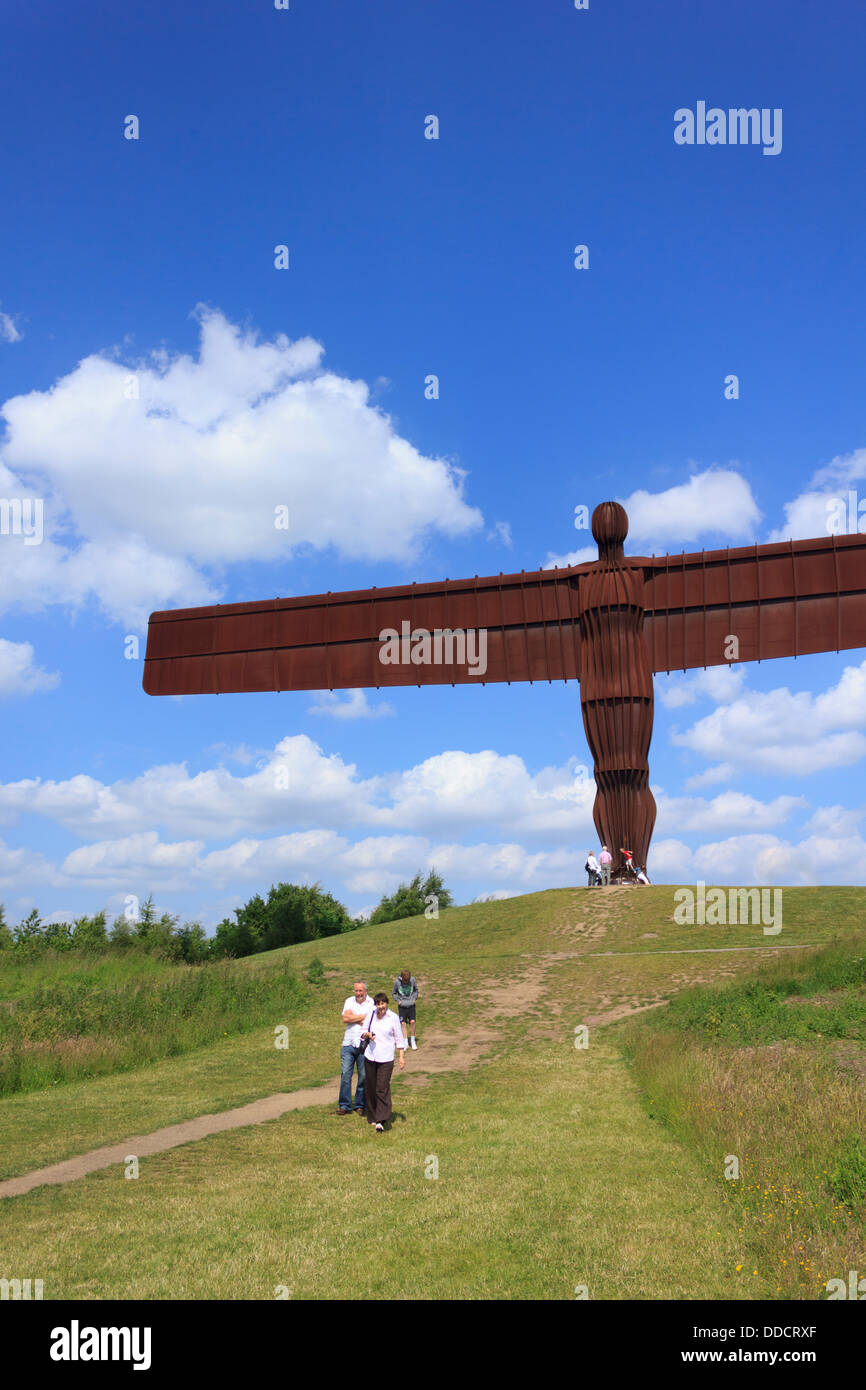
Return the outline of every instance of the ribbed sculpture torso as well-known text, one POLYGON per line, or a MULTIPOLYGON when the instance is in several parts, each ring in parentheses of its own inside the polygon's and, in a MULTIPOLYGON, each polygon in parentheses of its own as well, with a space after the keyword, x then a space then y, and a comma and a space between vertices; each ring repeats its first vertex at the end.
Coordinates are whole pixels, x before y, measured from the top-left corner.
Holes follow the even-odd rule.
POLYGON ((592 813, 599 839, 611 849, 616 866, 620 865, 619 847, 631 848, 639 864, 645 865, 656 814, 655 802, 649 787, 648 757, 653 725, 653 680, 644 632, 644 564, 626 559, 622 551, 629 523, 624 509, 616 502, 605 502, 594 510, 591 529, 599 548, 599 562, 577 578, 581 637, 581 704, 586 738, 593 757, 597 792, 592 813))

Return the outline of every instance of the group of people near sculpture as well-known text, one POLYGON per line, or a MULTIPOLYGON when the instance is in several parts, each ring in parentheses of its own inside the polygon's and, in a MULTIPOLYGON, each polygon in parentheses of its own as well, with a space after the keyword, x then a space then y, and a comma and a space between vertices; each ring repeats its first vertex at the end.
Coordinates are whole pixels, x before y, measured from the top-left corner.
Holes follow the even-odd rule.
POLYGON ((348 1115, 354 1111, 366 1117, 377 1133, 382 1133, 392 1114, 392 1103, 390 1087, 396 1052, 399 1051, 399 1070, 404 1070, 406 1046, 416 1051, 416 1004, 419 996, 417 981, 407 968, 395 979, 392 994, 399 1012, 390 1011, 388 996, 383 992, 377 993, 370 999, 365 980, 356 980, 352 995, 345 1000, 341 1017, 345 1030, 341 1052, 341 1078, 337 1114, 348 1115), (354 1102, 352 1096, 352 1075, 357 1067, 357 1081, 354 1102))
MULTIPOLYGON (((611 882, 611 869, 613 858, 607 846, 604 844, 597 859, 591 848, 588 852, 585 867, 588 887, 609 886, 611 882)), ((648 885, 650 884, 645 868, 636 863, 632 851, 626 848, 619 847, 624 860, 624 866, 620 878, 620 882, 630 882, 648 885)))

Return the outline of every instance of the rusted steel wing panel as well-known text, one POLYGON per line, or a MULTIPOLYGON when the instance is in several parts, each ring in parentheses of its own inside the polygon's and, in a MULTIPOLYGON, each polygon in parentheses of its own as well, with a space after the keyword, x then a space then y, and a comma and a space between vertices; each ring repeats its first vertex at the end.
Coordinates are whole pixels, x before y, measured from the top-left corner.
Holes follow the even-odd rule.
MULTIPOLYGON (((143 685, 148 694, 161 695, 579 679, 580 672, 579 577, 596 567, 588 563, 578 567, 153 613, 150 619, 143 685), (484 632, 487 651, 460 649, 459 640, 447 641, 413 662, 411 633, 484 632), (409 638, 396 662, 383 663, 380 634, 387 630, 409 638)), ((626 559, 627 566, 644 570, 644 629, 653 673, 866 646, 866 536, 847 535, 674 556, 626 559), (731 637, 737 638, 737 654, 731 658, 731 637)))
POLYGON ((198 608, 154 613, 150 617, 143 684, 146 692, 153 695, 329 689, 538 680, 577 680, 579 669, 577 595, 568 578, 576 571, 562 569, 198 608), (410 638, 398 651, 412 657, 411 633, 430 632, 432 653, 443 660, 382 662, 381 632, 388 630, 410 638), (478 642, 461 647, 459 633, 484 632, 486 653, 478 642), (431 637, 442 632, 438 649, 431 637))
POLYGON ((645 562, 653 568, 645 584, 646 604, 645 635, 649 646, 652 669, 655 673, 730 663, 730 637, 737 637, 739 662, 866 647, 866 535, 845 535, 703 553, 663 557, 645 562))

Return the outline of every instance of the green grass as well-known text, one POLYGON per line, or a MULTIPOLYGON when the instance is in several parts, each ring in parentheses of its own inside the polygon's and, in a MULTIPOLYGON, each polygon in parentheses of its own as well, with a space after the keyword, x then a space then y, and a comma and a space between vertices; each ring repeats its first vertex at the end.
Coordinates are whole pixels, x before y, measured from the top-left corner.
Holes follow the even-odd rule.
POLYGON ((304 1007, 311 993, 285 961, 255 975, 233 963, 171 968, 171 974, 132 979, 107 987, 94 987, 94 978, 79 970, 18 996, 13 1012, 0 1011, 0 1095, 40 1090, 78 1079, 133 1070, 148 1062, 189 1052, 228 1034, 246 1032, 271 1018, 291 1019, 304 1007))
POLYGON ((863 1083, 866 1072, 866 932, 858 931, 819 950, 775 959, 754 977, 721 988, 695 988, 678 995, 662 1014, 648 1015, 623 1027, 622 1036, 650 1116, 702 1157, 708 1176, 731 1211, 756 1263, 775 1270, 777 1297, 821 1297, 828 1278, 840 1277, 863 1261, 863 1223, 866 1216, 866 1106, 863 1083))
POLYGON ((761 1270, 744 1288, 735 1271, 743 1256, 739 1238, 689 1152, 651 1123, 635 1100, 622 1059, 610 1045, 579 1052, 571 1046, 547 1045, 518 1049, 508 1060, 478 1068, 455 1085, 444 1077, 419 1090, 394 1082, 396 1121, 390 1134, 377 1137, 359 1117, 343 1121, 318 1108, 142 1161, 139 1179, 125 1180, 122 1165, 63 1188, 34 1190, 5 1215, 5 1264, 43 1277, 46 1298, 271 1299, 278 1285, 287 1286, 293 1299, 573 1299, 582 1284, 590 1297, 628 1299, 753 1297, 767 1295, 770 1283, 761 1270), (373 1252, 387 1249, 385 1264, 373 1252))
MULTIPOLYGON (((139 1180, 124 1180, 122 1167, 1 1203, 4 1273, 43 1278, 49 1297, 270 1298, 281 1283, 297 1298, 573 1298, 577 1284, 599 1298, 817 1297, 827 1279, 862 1266, 862 1099, 859 947, 832 942, 842 921, 857 943, 866 931, 866 891, 785 889, 783 932, 765 938, 758 927, 684 927, 673 922, 673 887, 615 893, 563 889, 376 926, 246 959, 235 969, 266 986, 288 963, 307 1000, 291 1021, 289 1051, 275 1050, 273 1029, 285 1011, 273 1009, 247 1032, 209 1038, 183 1055, 154 1057, 126 1074, 108 1074, 0 1099, 0 1175, 8 1176, 158 1127, 336 1076, 341 1006, 358 974, 389 994, 397 970, 408 966, 420 981, 419 1049, 408 1066, 421 1065, 425 1036, 447 1038, 454 1050, 480 1026, 490 1033, 455 1070, 422 1082, 395 1081, 397 1124, 379 1139, 364 1124, 317 1107, 143 1160, 139 1180), (345 1257, 380 1234, 411 1249, 413 1260, 381 1274, 345 1257), (574 1047, 574 1027, 587 1020, 650 1002, 666 1006, 619 1025, 591 1025, 587 1052, 574 1047), (739 1154, 743 1177, 738 1187, 723 1178, 724 1155, 739 1154), (423 1177, 430 1155, 439 1158, 439 1179, 423 1177), (729 1035, 706 1028, 715 1009, 729 1035), (832 1037, 814 1023, 825 1015, 835 1020, 832 1037), (522 991, 521 1002, 504 1017, 501 1008, 522 991)), ((132 984, 102 977, 93 990, 132 984)), ((19 980, 19 999, 35 987, 19 980)))
POLYGON ((763 968, 757 976, 720 991, 713 989, 691 989, 672 1001, 665 1024, 731 1043, 766 1043, 781 1039, 819 1037, 852 1038, 866 1042, 866 934, 796 958, 792 954, 763 968))
POLYGON ((0 1000, 17 1000, 45 988, 78 983, 95 990, 120 987, 150 980, 169 979, 177 969, 175 965, 140 951, 107 951, 101 954, 70 951, 45 951, 26 955, 10 950, 0 950, 0 1000))

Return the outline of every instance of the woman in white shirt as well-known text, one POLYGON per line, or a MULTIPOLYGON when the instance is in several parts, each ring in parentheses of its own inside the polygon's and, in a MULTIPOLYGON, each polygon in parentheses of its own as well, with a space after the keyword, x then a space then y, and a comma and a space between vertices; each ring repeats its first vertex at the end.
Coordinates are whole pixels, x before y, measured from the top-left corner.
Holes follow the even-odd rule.
POLYGON ((396 1049, 400 1052, 399 1069, 404 1070, 406 1042, 396 1013, 388 1009, 388 996, 381 991, 372 998, 374 1006, 361 1032, 361 1041, 367 1044, 364 1052, 365 1072, 365 1104, 368 1123, 374 1124, 376 1132, 381 1133, 392 1112, 390 1085, 396 1049))

